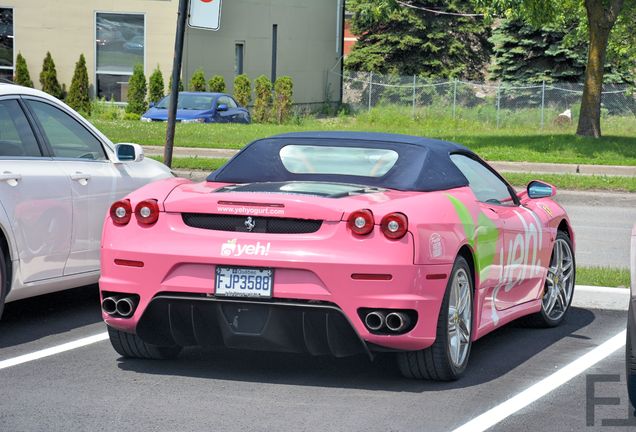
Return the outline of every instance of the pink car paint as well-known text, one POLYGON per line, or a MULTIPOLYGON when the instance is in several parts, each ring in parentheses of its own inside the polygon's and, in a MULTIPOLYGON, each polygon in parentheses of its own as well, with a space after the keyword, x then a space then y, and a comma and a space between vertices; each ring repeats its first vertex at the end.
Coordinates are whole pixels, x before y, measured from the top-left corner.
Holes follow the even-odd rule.
POLYGON ((139 295, 139 303, 132 318, 119 318, 103 313, 104 321, 114 329, 134 333, 150 301, 161 292, 215 297, 215 266, 265 267, 274 269, 273 299, 306 302, 328 302, 341 310, 359 337, 366 343, 397 350, 419 350, 430 346, 435 340, 439 312, 454 261, 461 249, 467 249, 474 257, 475 300, 473 304, 473 341, 516 318, 541 310, 542 290, 557 230, 560 224, 571 227, 565 211, 550 198, 530 199, 525 192, 520 194, 520 207, 479 203, 469 187, 430 192, 386 190, 334 199, 317 196, 214 191, 227 184, 208 182, 195 184, 184 180, 170 179, 146 186, 128 196, 133 209, 142 200, 157 199, 160 210, 158 223, 145 227, 133 217, 126 226, 118 226, 107 216, 102 242, 100 290, 110 293, 133 293, 139 295), (323 220, 318 232, 294 235, 246 232, 229 232, 193 228, 184 223, 181 213, 224 214, 239 216, 260 216, 323 220), (417 323, 405 334, 377 334, 368 330, 358 312, 360 308, 408 309, 417 311, 417 323), (379 225, 384 215, 399 211, 408 216, 408 233, 400 240, 390 240, 381 233, 379 225), (350 213, 366 208, 373 212, 376 225, 369 236, 359 237, 352 233, 347 224, 350 213), (353 275, 381 275, 385 280, 366 280, 353 275), (140 263, 144 266, 117 265, 117 260, 140 263))

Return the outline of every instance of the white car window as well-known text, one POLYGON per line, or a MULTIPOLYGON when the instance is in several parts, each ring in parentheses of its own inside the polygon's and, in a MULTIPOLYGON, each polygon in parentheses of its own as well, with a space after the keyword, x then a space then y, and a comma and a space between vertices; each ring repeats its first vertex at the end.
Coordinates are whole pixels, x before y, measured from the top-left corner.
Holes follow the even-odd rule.
POLYGON ((106 158, 104 151, 100 142, 84 127, 69 115, 49 104, 42 102, 32 100, 28 100, 27 102, 40 124, 53 151, 54 157, 69 158, 78 158, 92 160, 105 160, 106 158))
POLYGON ((40 157, 41 153, 35 137, 27 120, 17 100, 0 100, 0 157, 40 157))
POLYGON ((346 175, 373 177, 382 177, 395 165, 398 159, 398 152, 388 149, 316 146, 306 145, 288 145, 281 148, 279 153, 282 164, 289 172, 296 174, 323 174, 346 175))

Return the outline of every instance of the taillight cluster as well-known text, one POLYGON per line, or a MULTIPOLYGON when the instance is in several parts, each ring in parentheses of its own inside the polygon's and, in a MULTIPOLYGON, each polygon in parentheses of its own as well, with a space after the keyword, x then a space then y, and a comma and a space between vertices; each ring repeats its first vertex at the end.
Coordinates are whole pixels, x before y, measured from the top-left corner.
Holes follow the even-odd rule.
POLYGON ((151 225, 157 222, 159 215, 159 208, 157 200, 151 199, 142 201, 138 203, 133 211, 130 201, 127 198, 116 202, 111 205, 110 212, 110 216, 114 224, 120 226, 124 226, 128 224, 134 214, 138 222, 143 225, 151 225))
MULTIPOLYGON (((380 228, 385 237, 392 240, 398 240, 405 236, 408 230, 408 220, 405 214, 395 212, 387 215, 383 217, 380 224, 380 228)), ((348 220, 348 226, 355 235, 360 236, 364 236, 369 234, 373 231, 375 223, 373 213, 367 209, 362 209, 351 213, 348 220)))

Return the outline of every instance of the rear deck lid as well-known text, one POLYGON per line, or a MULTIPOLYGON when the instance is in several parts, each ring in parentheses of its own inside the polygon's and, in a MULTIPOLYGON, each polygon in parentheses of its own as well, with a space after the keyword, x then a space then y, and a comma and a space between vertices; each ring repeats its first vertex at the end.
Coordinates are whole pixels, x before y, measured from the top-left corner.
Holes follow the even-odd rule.
POLYGON ((386 190, 365 186, 337 183, 311 182, 279 182, 275 183, 255 183, 236 185, 226 185, 214 183, 185 184, 173 190, 164 203, 166 212, 233 215, 238 216, 259 216, 330 221, 340 221, 351 204, 346 198, 386 192, 386 190))

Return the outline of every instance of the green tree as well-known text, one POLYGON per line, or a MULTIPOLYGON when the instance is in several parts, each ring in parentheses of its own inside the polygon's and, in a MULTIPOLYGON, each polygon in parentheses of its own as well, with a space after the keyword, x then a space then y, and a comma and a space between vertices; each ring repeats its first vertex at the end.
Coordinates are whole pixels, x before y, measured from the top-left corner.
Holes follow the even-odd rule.
MULTIPOLYGON (((509 82, 513 81, 528 82, 582 82, 585 74, 587 51, 587 29, 583 29, 578 17, 574 16, 561 26, 549 25, 538 28, 518 19, 503 19, 496 27, 490 40, 493 44, 493 61, 490 68, 491 79, 509 82)), ((636 38, 632 36, 633 32, 627 32, 624 23, 619 23, 616 27, 608 47, 608 55, 605 66, 604 83, 634 83, 633 65, 636 60, 636 55, 627 48, 636 44, 636 38), (622 32, 619 39, 617 30, 622 32)))
MULTIPOLYGON (((178 88, 179 92, 185 91, 184 90, 184 86, 183 81, 184 80, 180 79, 178 84, 178 88)), ((172 79, 172 75, 170 75, 168 89, 169 94, 172 90, 172 85, 173 81, 172 79)))
POLYGON ((148 108, 146 100, 147 92, 147 87, 146 78, 144 72, 143 64, 136 64, 133 70, 133 74, 130 78, 128 84, 128 104, 125 112, 140 115, 144 113, 148 108))
POLYGON ((272 102, 272 85, 271 80, 264 75, 261 75, 256 79, 254 84, 255 94, 255 102, 253 112, 254 120, 259 123, 264 123, 269 121, 271 112, 272 102))
POLYGON ((15 72, 15 78, 14 80, 15 84, 27 87, 33 88, 33 82, 30 77, 27 64, 25 58, 19 52, 16 57, 15 72))
POLYGON ((85 115, 91 115, 91 106, 89 94, 89 84, 85 56, 81 54, 79 59, 75 66, 74 73, 69 91, 65 102, 72 108, 85 115))
MULTIPOLYGON (((508 20, 504 19, 494 30, 490 40, 493 44, 493 60, 490 67, 490 78, 497 81, 530 83, 553 82, 579 82, 585 70, 585 45, 580 43, 569 47, 564 40, 566 32, 558 28, 536 28, 522 21, 512 19, 508 20)), ((568 30, 573 30, 571 25, 568 30)))
MULTIPOLYGON (((352 30, 359 38, 346 62, 348 68, 356 70, 440 78, 458 77, 468 79, 481 79, 490 57, 489 42, 489 27, 481 17, 468 16, 436 15, 424 10, 410 8, 393 0, 348 0, 347 9, 353 13, 352 30)), ((420 0, 409 2, 431 9, 439 9, 451 12, 473 12, 473 7, 470 0, 420 0)))
POLYGON ((158 103, 165 96, 165 92, 163 76, 159 66, 157 66, 151 75, 149 79, 149 102, 158 103))
POLYGON ((582 7, 585 12, 588 35, 588 45, 583 94, 577 130, 577 134, 582 136, 601 137, 600 117, 601 111, 601 98, 610 36, 613 28, 621 15, 634 16, 636 7, 636 2, 619 0, 474 0, 485 12, 492 14, 503 14, 513 18, 521 19, 533 25, 538 26, 550 24, 562 24, 568 17, 579 14, 582 7))
POLYGON ((40 74, 40 82, 42 90, 47 93, 59 99, 63 99, 63 91, 61 86, 57 78, 57 74, 55 64, 50 53, 51 52, 47 52, 43 64, 42 70, 40 74))
POLYGON ((205 92, 207 88, 206 84, 205 73, 202 69, 197 69, 193 74, 190 81, 189 86, 190 91, 199 92, 205 92))
POLYGON ((242 74, 235 77, 233 86, 234 90, 233 96, 240 106, 247 107, 251 101, 252 92, 250 79, 247 75, 242 74))
POLYGON ((225 93, 226 89, 226 84, 224 79, 223 76, 219 75, 215 75, 210 79, 208 83, 208 87, 210 92, 223 93, 225 93))
POLYGON ((292 113, 293 95, 293 82, 291 77, 287 76, 281 76, 276 79, 274 86, 274 97, 273 110, 275 119, 279 125, 287 122, 290 118, 292 113))

